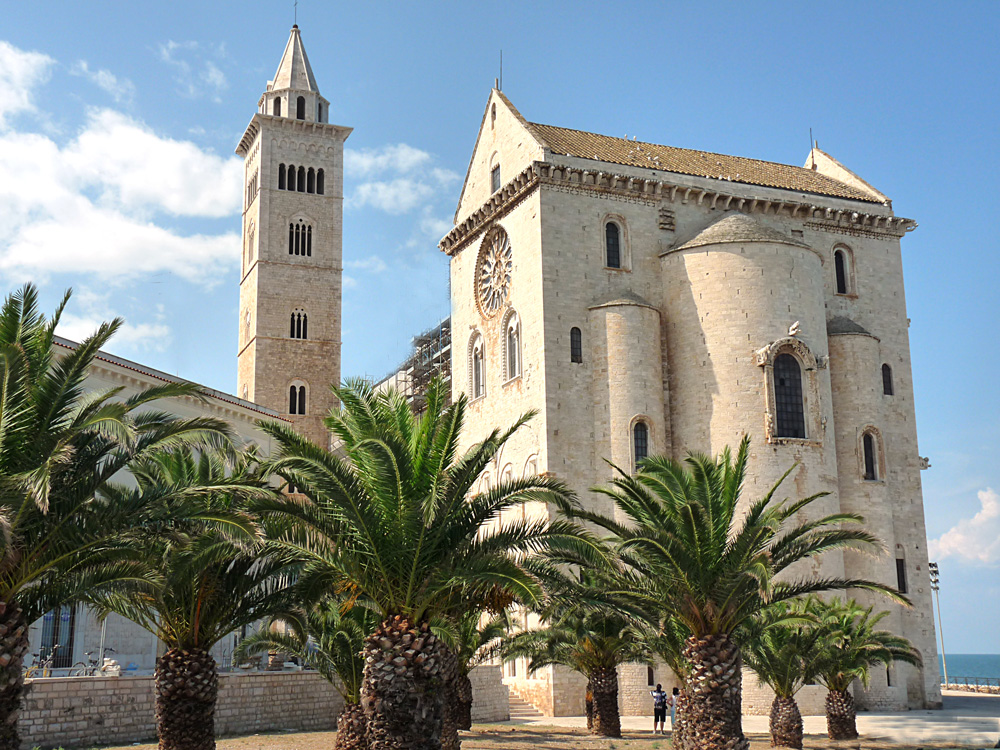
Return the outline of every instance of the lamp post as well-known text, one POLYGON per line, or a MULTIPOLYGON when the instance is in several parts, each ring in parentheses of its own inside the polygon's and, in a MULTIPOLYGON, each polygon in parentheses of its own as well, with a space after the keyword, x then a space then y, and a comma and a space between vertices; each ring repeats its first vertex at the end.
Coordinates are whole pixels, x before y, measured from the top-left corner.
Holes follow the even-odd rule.
POLYGON ((938 630, 941 643, 941 651, 945 688, 949 684, 947 672, 946 658, 944 644, 940 602, 939 583, 940 578, 939 573, 939 568, 937 562, 928 562, 928 568, 929 572, 931 589, 935 593, 937 600, 937 612, 939 624, 938 630))

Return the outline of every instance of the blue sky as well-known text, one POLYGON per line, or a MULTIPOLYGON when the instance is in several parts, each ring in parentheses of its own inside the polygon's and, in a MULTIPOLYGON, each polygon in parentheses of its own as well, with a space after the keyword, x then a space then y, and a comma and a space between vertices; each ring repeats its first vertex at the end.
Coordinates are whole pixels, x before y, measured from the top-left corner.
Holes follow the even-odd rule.
MULTIPOLYGON (((810 126, 821 147, 893 198, 895 211, 921 224, 903 242, 921 453, 933 464, 923 475, 928 532, 942 571, 946 645, 953 652, 1000 652, 1000 397, 995 383, 998 369, 996 280, 1000 274, 997 233, 988 207, 1000 170, 997 142, 1000 3, 714 3, 528 3, 340 4, 302 0, 298 20, 321 91, 331 102, 331 121, 355 128, 347 144, 343 374, 381 376, 406 354, 410 336, 448 314, 447 263, 435 246, 449 225, 502 47, 505 92, 529 120, 686 147, 799 164, 806 158, 810 126)), ((41 285, 49 309, 68 285, 77 290, 63 332, 78 337, 110 315, 124 315, 129 324, 112 348, 115 353, 223 390, 235 392, 241 168, 232 152, 280 58, 292 20, 292 3, 177 2, 170 3, 68 2, 4 3, 0 42, 0 292, 30 278, 41 285)))

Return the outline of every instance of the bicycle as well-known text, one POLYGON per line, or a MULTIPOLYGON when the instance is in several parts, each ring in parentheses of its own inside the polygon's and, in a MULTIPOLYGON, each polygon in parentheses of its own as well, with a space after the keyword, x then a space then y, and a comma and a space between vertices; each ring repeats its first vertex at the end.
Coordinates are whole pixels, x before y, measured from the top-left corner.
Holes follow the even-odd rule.
POLYGON ((62 646, 56 643, 44 659, 40 658, 41 652, 32 654, 33 658, 32 665, 25 670, 25 678, 27 679, 51 677, 56 653, 62 646))
POLYGON ((114 649, 110 647, 105 647, 101 659, 97 660, 89 658, 96 651, 92 650, 83 653, 87 658, 86 662, 81 661, 74 664, 69 671, 69 677, 96 676, 103 673, 105 668, 104 663, 109 653, 116 653, 114 649))

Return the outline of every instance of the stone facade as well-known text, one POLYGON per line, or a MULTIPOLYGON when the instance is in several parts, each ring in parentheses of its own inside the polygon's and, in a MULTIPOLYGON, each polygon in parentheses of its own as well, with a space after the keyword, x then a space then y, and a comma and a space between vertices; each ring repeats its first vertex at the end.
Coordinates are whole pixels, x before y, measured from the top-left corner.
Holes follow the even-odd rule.
POLYGON ((274 80, 269 83, 235 152, 245 159, 245 199, 242 223, 243 245, 241 263, 238 392, 241 397, 275 409, 290 421, 296 430, 322 447, 329 446, 329 434, 321 421, 337 403, 328 386, 340 383, 343 187, 343 144, 352 129, 328 124, 329 104, 319 94, 297 25, 292 32, 274 80), (295 388, 295 415, 290 391, 295 388))
POLYGON ((509 690, 503 683, 501 667, 497 665, 482 665, 473 669, 469 675, 473 691, 472 720, 476 723, 482 723, 507 721, 510 715, 509 708, 509 690))
MULTIPOLYGON (((631 472, 644 432, 646 451, 683 458, 690 450, 715 454, 750 434, 752 441, 748 499, 766 491, 789 467, 798 466, 783 488, 791 496, 830 493, 807 509, 809 518, 842 510, 861 513, 888 550, 882 557, 829 554, 807 568, 815 574, 871 578, 907 589, 913 608, 877 603, 891 612, 887 625, 912 640, 923 656, 923 668, 895 667, 890 679, 877 669, 871 689, 857 694, 860 707, 922 708, 940 705, 920 478, 900 240, 916 223, 894 215, 890 200, 828 155, 814 148, 804 168, 644 144, 528 123, 499 91, 490 95, 455 217, 455 227, 440 243, 451 259, 453 395, 470 394, 465 447, 532 408, 539 414, 514 436, 482 485, 534 469, 563 478, 591 508, 610 511, 608 503, 587 490, 613 476, 605 460, 631 472), (799 428, 789 430, 786 403, 789 357, 797 367, 799 428), (512 248, 505 279, 492 264, 489 246, 502 232, 512 248), (511 374, 507 350, 511 320, 517 323, 520 366, 511 374), (502 305, 481 301, 479 288, 495 289, 500 284, 502 305), (618 231, 618 263, 609 256, 608 223, 618 231)), ((581 712, 583 679, 557 669, 527 677, 522 665, 504 673, 509 688, 549 715, 581 712)), ((645 713, 646 669, 622 668, 622 706, 645 713)), ((544 515, 549 509, 533 506, 525 513, 544 515)))
MULTIPOLYGON (((82 677, 29 680, 30 691, 18 723, 24 748, 87 747, 98 744, 125 744, 156 739, 154 712, 155 705, 153 677, 82 677)), ((344 701, 336 689, 314 672, 282 673, 222 674, 219 679, 219 696, 216 711, 216 735, 243 734, 280 730, 313 731, 333 729, 344 701)))

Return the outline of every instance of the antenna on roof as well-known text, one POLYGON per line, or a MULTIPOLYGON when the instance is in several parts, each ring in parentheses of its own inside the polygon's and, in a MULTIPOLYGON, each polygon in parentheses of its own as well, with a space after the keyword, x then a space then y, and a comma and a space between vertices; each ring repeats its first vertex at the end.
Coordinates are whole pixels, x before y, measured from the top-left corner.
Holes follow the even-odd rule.
POLYGON ((815 160, 813 151, 814 145, 813 134, 811 126, 809 129, 810 143, 810 164, 811 168, 815 169, 815 160))

